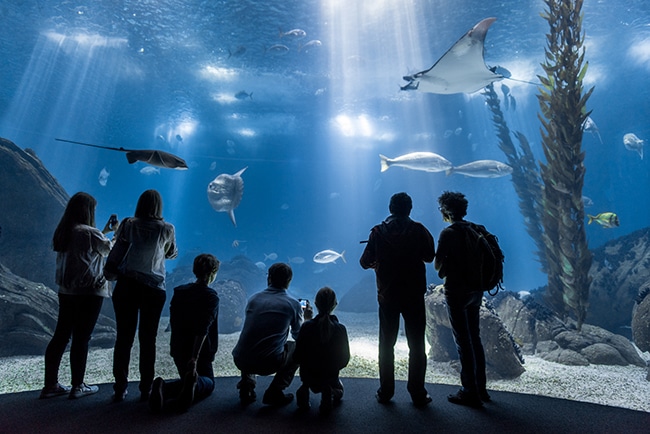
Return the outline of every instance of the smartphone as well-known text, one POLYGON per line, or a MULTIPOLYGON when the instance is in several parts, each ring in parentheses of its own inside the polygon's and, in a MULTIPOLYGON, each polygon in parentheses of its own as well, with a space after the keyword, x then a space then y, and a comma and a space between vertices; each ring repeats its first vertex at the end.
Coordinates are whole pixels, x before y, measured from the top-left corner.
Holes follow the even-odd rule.
POLYGON ((306 309, 308 301, 307 299, 298 299, 301 305, 302 309, 306 309))
POLYGON ((115 225, 118 223, 118 218, 116 214, 111 214, 110 219, 109 217, 109 222, 108 222, 110 227, 111 227, 115 225))

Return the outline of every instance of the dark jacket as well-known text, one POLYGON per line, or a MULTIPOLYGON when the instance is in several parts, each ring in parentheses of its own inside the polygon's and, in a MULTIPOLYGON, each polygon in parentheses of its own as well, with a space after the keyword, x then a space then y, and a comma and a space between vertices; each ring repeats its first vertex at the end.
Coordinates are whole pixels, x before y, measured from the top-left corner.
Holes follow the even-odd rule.
POLYGON ((469 262, 469 248, 467 244, 465 227, 468 223, 464 221, 455 222, 441 231, 438 243, 438 248, 436 254, 434 267, 438 272, 439 277, 443 279, 446 293, 453 291, 458 292, 469 292, 475 290, 470 283, 474 280, 477 271, 474 265, 469 262))
POLYGON ((398 217, 391 215, 382 223, 372 228, 367 245, 360 259, 360 265, 365 269, 371 268, 375 269, 379 302, 388 301, 407 301, 417 297, 422 297, 426 290, 426 272, 425 263, 434 261, 435 247, 433 238, 425 226, 407 217, 398 217))
POLYGON ((171 357, 189 360, 192 356, 194 340, 195 336, 206 336, 199 354, 200 359, 205 357, 212 362, 218 349, 218 322, 219 298, 215 290, 203 284, 192 283, 176 287, 170 305, 170 318, 171 330, 170 351, 171 357))
POLYGON ((330 315, 330 318, 335 325, 329 341, 323 342, 320 331, 319 324, 320 314, 313 319, 303 323, 296 341, 296 347, 293 357, 296 362, 300 364, 300 375, 302 380, 311 384, 334 379, 338 379, 339 371, 348 364, 350 356, 349 342, 346 327, 339 323, 336 315, 330 315))

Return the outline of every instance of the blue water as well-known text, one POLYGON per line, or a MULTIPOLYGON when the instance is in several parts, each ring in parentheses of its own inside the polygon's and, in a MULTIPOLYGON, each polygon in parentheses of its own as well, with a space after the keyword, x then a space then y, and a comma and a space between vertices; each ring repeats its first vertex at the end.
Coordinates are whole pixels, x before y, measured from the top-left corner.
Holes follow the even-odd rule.
MULTIPOLYGON (((542 1, 390 1, 295 0, 169 1, 0 1, 0 78, 0 135, 34 151, 69 193, 87 191, 98 199, 98 225, 115 212, 122 218, 133 214, 138 195, 147 188, 159 189, 165 201, 164 217, 176 226, 181 256, 207 250, 225 261, 241 253, 257 263, 272 253, 294 265, 293 291, 309 295, 325 284, 343 293, 368 274, 357 263, 370 228, 388 215, 388 200, 394 192, 406 191, 414 198, 413 218, 424 223, 436 238, 443 226, 435 200, 443 190, 462 190, 470 201, 468 219, 482 223, 498 236, 506 255, 505 286, 512 291, 527 290, 546 284, 533 255, 535 246, 526 232, 510 177, 486 179, 414 171, 397 167, 380 174, 378 153, 393 157, 416 151, 438 152, 457 165, 479 159, 506 160, 498 147, 490 115, 482 95, 436 95, 417 92, 400 92, 401 76, 429 68, 453 43, 482 18, 497 17, 486 37, 485 63, 507 67, 516 78, 534 82, 541 69, 548 25, 540 16, 542 1), (160 149, 182 156, 191 168, 187 172, 164 169, 149 175, 141 172, 145 164, 128 165, 122 153, 57 142, 55 138, 136 149, 160 149), (238 225, 234 227, 225 213, 216 213, 207 201, 206 187, 219 173, 233 174, 244 167, 244 197, 235 213, 238 225), (321 265, 311 260, 322 249, 344 250, 347 263, 321 265), (300 27, 308 35, 299 41, 278 33, 300 27), (285 55, 272 54, 274 44, 284 44, 289 50, 285 55), (236 99, 233 95, 242 90, 253 94, 252 99, 236 99), (98 177, 103 169, 110 173, 103 186, 98 177), (311 40, 319 40, 321 44, 298 49, 311 40)), ((624 148, 622 136, 629 132, 650 141, 650 5, 646 0, 586 1, 583 9, 589 70, 584 84, 596 87, 588 105, 603 141, 588 132, 583 141, 587 171, 584 192, 593 202, 586 213, 617 212, 621 222, 620 228, 586 227, 591 248, 648 225, 648 159, 624 148)), ((543 160, 535 85, 505 80, 517 102, 516 110, 506 110, 508 126, 526 134, 538 159, 543 160)), ((429 266, 430 281, 439 281, 429 266)))

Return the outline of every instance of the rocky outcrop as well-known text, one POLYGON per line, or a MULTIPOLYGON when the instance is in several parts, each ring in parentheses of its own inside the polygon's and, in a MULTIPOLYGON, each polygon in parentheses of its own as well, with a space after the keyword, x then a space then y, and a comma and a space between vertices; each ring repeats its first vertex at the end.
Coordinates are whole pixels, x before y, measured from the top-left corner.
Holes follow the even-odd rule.
POLYGON ((630 327, 632 310, 640 288, 650 280, 650 228, 646 228, 613 240, 593 251, 593 260, 590 272, 592 282, 590 287, 589 306, 586 322, 606 329, 612 332, 621 334, 630 327))
POLYGON ((28 150, 24 151, 10 141, 0 137, 0 201, 3 205, 0 215, 0 262, 10 269, 15 274, 34 282, 40 282, 50 287, 54 287, 55 254, 52 250, 52 236, 69 198, 67 193, 45 168, 33 152, 28 150))
POLYGON ((650 351, 650 281, 647 281, 640 289, 633 309, 632 324, 631 328, 634 341, 636 345, 641 351, 648 352, 650 351))
MULTIPOLYGON (((15 275, 4 266, 0 264, 0 321, 0 357, 23 355, 43 355, 56 326, 58 314, 58 301, 56 292, 40 283, 35 283, 15 275)), ((113 320, 100 314, 90 343, 92 347, 112 348, 115 340, 115 324, 113 320)))
POLYGON ((374 273, 372 275, 368 274, 357 283, 346 293, 340 299, 337 309, 342 311, 360 313, 377 312, 378 308, 377 295, 377 290, 374 273))
MULTIPOLYGON (((499 317, 485 299, 480 312, 480 323, 481 337, 486 357, 486 369, 488 377, 492 379, 510 379, 519 377, 525 370, 523 366, 524 361, 517 345, 499 317)), ((441 286, 435 287, 431 284, 425 299, 427 313, 427 340, 431 347, 429 356, 432 360, 445 362, 457 360, 458 357, 450 326, 443 292, 441 286)))
POLYGON ((524 354, 535 354, 547 360, 568 365, 587 365, 591 364, 612 365, 628 365, 645 366, 645 362, 639 355, 633 344, 626 338, 596 326, 584 324, 580 333, 576 329, 575 323, 571 321, 564 323, 549 310, 531 298, 521 299, 517 294, 510 292, 503 292, 493 299, 493 305, 505 325, 520 345, 524 354))

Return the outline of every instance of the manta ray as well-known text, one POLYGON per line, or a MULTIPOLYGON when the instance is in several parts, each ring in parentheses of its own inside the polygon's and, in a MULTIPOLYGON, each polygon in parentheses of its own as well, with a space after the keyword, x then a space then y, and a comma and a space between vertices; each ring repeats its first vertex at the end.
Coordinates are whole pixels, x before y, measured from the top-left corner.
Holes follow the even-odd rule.
POLYGON ((234 210, 241 202, 243 194, 244 183, 241 177, 242 173, 248 168, 245 167, 233 175, 227 174, 220 174, 214 180, 209 183, 207 190, 208 200, 215 211, 220 212, 228 212, 233 225, 237 227, 234 210))
POLYGON ((506 76, 496 73, 487 67, 484 61, 484 42, 488 29, 497 18, 486 18, 479 22, 463 36, 430 68, 412 75, 402 77, 409 83, 399 88, 403 90, 418 90, 424 92, 439 94, 472 93, 477 91, 497 80, 502 80, 506 76))
POLYGON ((125 152, 128 163, 132 164, 138 161, 141 161, 156 167, 174 169, 184 170, 188 168, 187 164, 182 158, 167 152, 159 150, 139 150, 127 149, 120 147, 115 147, 103 146, 80 142, 57 138, 54 140, 86 146, 117 151, 125 152))

